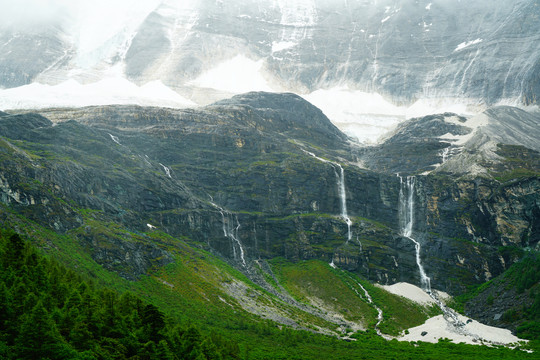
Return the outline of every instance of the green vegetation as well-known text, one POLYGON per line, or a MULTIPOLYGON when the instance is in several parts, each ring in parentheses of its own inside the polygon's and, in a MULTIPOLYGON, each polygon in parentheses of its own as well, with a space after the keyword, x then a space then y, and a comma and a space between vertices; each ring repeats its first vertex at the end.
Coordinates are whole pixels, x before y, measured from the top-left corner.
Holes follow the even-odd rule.
MULTIPOLYGON (((439 314, 441 310, 434 306, 424 307, 410 300, 400 296, 392 294, 381 288, 376 286, 365 280, 361 279, 352 273, 340 270, 335 270, 339 277, 352 288, 357 287, 359 283, 370 295, 373 301, 383 312, 383 320, 379 326, 382 333, 394 336, 398 336, 403 330, 423 324, 428 318, 439 314)), ((373 328, 374 322, 370 328, 373 328)), ((357 291, 362 294, 358 289, 357 291)))
POLYGON ((496 180, 503 183, 507 182, 536 176, 540 176, 540 159, 537 152, 522 146, 514 145, 498 144, 496 153, 505 158, 504 163, 498 165, 492 170, 492 174, 496 180))
MULTIPOLYGON (((527 339, 540 340, 540 254, 533 252, 527 254, 518 262, 514 264, 504 273, 498 277, 476 287, 472 288, 461 296, 455 298, 451 306, 461 313, 464 313, 469 303, 475 299, 485 297, 484 301, 486 306, 491 306, 496 300, 496 295, 507 292, 518 295, 525 294, 527 300, 522 303, 511 304, 502 317, 503 321, 509 324, 518 324, 516 331, 517 336, 527 339)), ((502 253, 514 255, 523 254, 523 250, 519 251, 512 247, 505 247, 498 250, 502 253)))
POLYGON ((67 269, 55 261, 41 256, 17 234, 3 231, 0 238, 0 354, 3 359, 35 359, 39 358, 60 359, 228 359, 240 358, 238 344, 225 340, 216 334, 204 335, 195 325, 183 326, 168 318, 153 304, 145 302, 130 293, 119 294, 109 289, 100 289, 91 281, 67 269))
POLYGON ((528 169, 519 168, 515 168, 498 174, 493 177, 501 183, 505 183, 513 180, 517 180, 536 176, 540 176, 540 172, 534 170, 528 169))
MULTIPOLYGON (((135 282, 128 282, 113 275, 103 284, 101 272, 94 270, 95 281, 66 268, 57 261, 43 255, 11 231, 3 231, 0 239, 0 307, 0 355, 4 358, 33 358, 39 350, 39 357, 79 359, 232 359, 317 359, 324 358, 347 359, 388 359, 406 356, 417 359, 429 359, 443 357, 450 359, 527 359, 535 356, 519 350, 460 345, 443 342, 436 344, 412 344, 381 339, 371 330, 355 333, 353 342, 345 342, 336 338, 280 326, 270 321, 264 321, 243 311, 230 296, 216 288, 216 284, 247 280, 244 276, 213 256, 177 240, 176 261, 135 282)), ((373 319, 373 309, 350 288, 353 278, 348 282, 340 281, 349 275, 320 262, 287 263, 279 259, 273 262, 273 267, 280 269, 278 277, 301 296, 300 284, 312 281, 310 290, 327 297, 317 286, 341 291, 340 300, 366 312, 362 315, 373 319)), ((395 305, 385 305, 389 298, 387 293, 362 281, 378 305, 389 313, 393 306, 398 316, 400 311, 395 305)), ((71 264, 79 263, 78 270, 91 269, 91 259, 79 253, 71 264)), ((157 231, 148 235, 163 243, 175 240, 157 231)), ((56 242, 65 238, 49 233, 40 235, 56 242)), ((409 310, 402 317, 410 317, 409 310)), ((67 246, 59 241, 56 246, 67 246)), ((254 295, 260 292, 252 287, 254 295)), ((36 242, 46 244, 47 240, 36 242)))
POLYGON ((340 314, 346 319, 361 324, 369 324, 374 323, 377 313, 365 300, 360 298, 348 285, 339 279, 328 264, 318 260, 304 261, 297 263, 292 263, 280 258, 272 260, 272 267, 280 282, 290 294, 299 301, 309 305, 313 302, 323 302, 323 307, 340 314))
POLYGON ((510 268, 504 275, 510 282, 514 284, 517 292, 522 293, 527 292, 533 303, 528 306, 524 306, 520 309, 513 309, 503 315, 503 319, 511 320, 516 318, 523 319, 522 323, 517 329, 516 333, 523 338, 540 340, 540 254, 536 253, 531 253, 521 261, 510 268))

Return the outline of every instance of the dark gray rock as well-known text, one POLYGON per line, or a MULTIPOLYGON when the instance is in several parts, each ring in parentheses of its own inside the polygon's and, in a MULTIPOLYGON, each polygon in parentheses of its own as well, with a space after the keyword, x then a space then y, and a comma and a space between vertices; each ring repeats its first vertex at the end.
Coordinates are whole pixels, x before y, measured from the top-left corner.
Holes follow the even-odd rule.
MULTIPOLYGON (((221 255, 240 268, 244 269, 237 240, 241 242, 246 261, 282 256, 292 260, 319 259, 360 274, 373 281, 388 283, 403 281, 419 284, 414 244, 401 234, 399 208, 400 180, 392 170, 416 172, 437 159, 436 152, 422 147, 424 139, 435 144, 440 133, 464 134, 468 128, 444 121, 450 114, 411 120, 398 130, 383 146, 416 144, 418 151, 406 155, 410 161, 382 160, 371 153, 372 160, 386 165, 368 171, 355 166, 357 160, 363 160, 372 149, 357 151, 321 112, 297 96, 290 94, 250 93, 197 110, 179 110, 130 106, 93 107, 68 110, 53 109, 41 112, 54 121, 63 120, 54 126, 39 116, 20 114, 15 122, 11 116, 0 117, 14 126, 1 127, 0 162, 0 199, 10 209, 46 227, 62 233, 80 232, 92 222, 85 213, 98 211, 100 223, 115 224, 137 234, 144 234, 150 224, 169 234, 221 255), (343 167, 346 207, 352 222, 350 240, 342 212, 342 200, 340 196, 338 163, 343 167)), ((464 178, 441 172, 415 177, 413 237, 421 244, 421 259, 434 288, 460 294, 468 285, 481 283, 503 272, 518 259, 500 249, 508 246, 538 248, 540 233, 538 195, 538 153, 524 147, 508 145, 499 148, 500 165, 486 164, 497 176, 527 165, 528 172, 518 179, 504 181, 491 177, 464 178)), ((86 235, 78 238, 89 245, 89 251, 96 260, 123 274, 143 274, 164 250, 144 237, 124 244, 121 235, 109 236, 101 243, 86 235)))

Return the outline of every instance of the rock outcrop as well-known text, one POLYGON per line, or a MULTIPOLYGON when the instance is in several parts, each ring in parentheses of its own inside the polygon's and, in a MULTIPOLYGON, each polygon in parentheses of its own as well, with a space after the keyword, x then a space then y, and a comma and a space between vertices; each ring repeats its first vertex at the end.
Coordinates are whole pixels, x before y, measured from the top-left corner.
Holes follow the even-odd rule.
MULTIPOLYGON (((441 149, 450 144, 440 136, 471 136, 468 120, 449 114, 412 120, 404 124, 382 146, 358 149, 317 109, 294 94, 249 93, 196 110, 178 110, 129 106, 116 106, 45 110, 38 114, 3 115, 0 119, 1 142, 0 199, 11 210, 55 231, 72 236, 85 245, 96 261, 128 278, 135 278, 154 266, 160 266, 171 260, 170 254, 143 234, 150 229, 156 228, 178 238, 186 239, 228 259, 240 269, 247 269, 251 260, 281 256, 292 260, 321 259, 381 283, 419 282, 414 244, 403 236, 399 217, 400 181, 395 172, 416 177, 413 234, 422 246, 421 259, 434 288, 459 293, 468 285, 483 282, 501 273, 517 260, 504 250, 510 247, 539 249, 539 205, 538 152, 519 145, 495 145, 496 161, 480 163, 491 176, 466 176, 444 167, 459 155, 450 153, 442 166, 432 165, 442 160, 441 149), (133 233, 127 237, 114 231, 115 223, 133 233), (352 224, 349 231, 344 212, 352 224), (359 163, 367 164, 371 169, 360 168, 359 163), (400 148, 402 159, 394 158, 400 148)), ((473 148, 464 147, 460 153, 474 152, 473 148)))

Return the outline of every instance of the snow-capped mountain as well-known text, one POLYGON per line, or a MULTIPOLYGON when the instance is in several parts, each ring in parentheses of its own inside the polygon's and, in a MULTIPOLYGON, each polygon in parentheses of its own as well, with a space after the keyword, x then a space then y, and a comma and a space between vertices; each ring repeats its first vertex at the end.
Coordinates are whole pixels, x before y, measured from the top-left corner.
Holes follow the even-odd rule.
POLYGON ((9 89, 35 83, 32 88, 2 91, 1 108, 49 106, 53 104, 72 106, 86 104, 105 92, 112 103, 136 103, 176 107, 208 103, 238 93, 254 90, 295 92, 301 94, 321 108, 343 129, 362 139, 372 138, 406 117, 430 113, 440 110, 468 113, 493 104, 535 104, 540 87, 540 3, 536 0, 498 1, 422 0, 413 1, 395 0, 260 0, 118 1, 112 2, 51 1, 46 12, 37 0, 27 0, 11 6, 4 1, 0 39, 0 86, 9 89), (81 91, 92 83, 95 91, 81 91))

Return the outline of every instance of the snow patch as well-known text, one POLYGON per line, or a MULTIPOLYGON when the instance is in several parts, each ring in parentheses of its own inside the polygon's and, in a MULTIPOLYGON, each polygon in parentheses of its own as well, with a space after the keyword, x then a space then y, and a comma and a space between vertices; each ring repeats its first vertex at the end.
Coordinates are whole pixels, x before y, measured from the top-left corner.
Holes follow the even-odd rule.
POLYGON ((381 20, 381 23, 383 23, 390 19, 391 16, 389 16, 385 17, 385 18, 381 20))
POLYGON ((287 41, 283 41, 279 42, 273 42, 272 45, 272 53, 278 52, 284 50, 294 47, 296 44, 295 42, 287 41))
POLYGON ((455 113, 461 115, 471 115, 476 114, 479 110, 483 110, 483 108, 477 109, 475 104, 465 103, 466 99, 440 98, 430 99, 424 98, 417 101, 410 106, 406 108, 405 113, 406 118, 420 117, 432 114, 438 114, 448 112, 455 113))
POLYGON ((124 78, 114 77, 83 85, 75 80, 71 79, 57 85, 47 85, 39 83, 35 83, 15 88, 0 90, 0 108, 7 109, 24 109, 54 107, 78 107, 94 105, 125 104, 133 104, 151 106, 161 106, 182 108, 196 106, 193 102, 181 96, 163 84, 159 81, 150 82, 140 87, 124 78))
POLYGON ((429 319, 422 325, 408 329, 408 334, 398 338, 401 341, 421 341, 435 343, 441 338, 447 338, 451 340, 455 343, 463 343, 480 345, 488 343, 495 344, 502 344, 506 345, 521 342, 522 340, 512 334, 510 330, 488 326, 460 315, 458 317, 465 325, 457 329, 449 325, 442 315, 437 316, 429 319))
POLYGON ((469 104, 461 103, 459 99, 420 99, 410 106, 397 106, 386 100, 378 93, 369 93, 344 87, 333 87, 335 88, 317 90, 312 93, 301 95, 308 101, 322 110, 325 114, 341 131, 363 143, 374 143, 383 135, 394 128, 398 123, 406 119, 447 112, 452 112, 461 115, 472 115, 483 109, 477 109, 475 104, 469 104))
POLYGON ((321 105, 321 107, 331 108, 336 111, 339 108, 347 108, 356 113, 365 114, 404 115, 403 108, 398 107, 387 101, 379 93, 369 93, 356 90, 351 90, 345 87, 336 87, 331 89, 321 89, 302 96, 316 106, 321 105))
POLYGON ((440 139, 445 140, 451 141, 455 145, 465 145, 476 133, 478 129, 489 124, 489 117, 483 113, 477 115, 470 118, 464 123, 459 122, 458 120, 453 117, 446 118, 445 121, 452 123, 456 125, 465 126, 471 128, 472 130, 469 134, 463 135, 454 135, 447 133, 439 137, 440 139))
POLYGON ((420 304, 426 305, 431 304, 435 304, 435 300, 431 297, 419 287, 409 283, 402 282, 391 285, 377 285, 390 293, 404 297, 420 304))
MULTIPOLYGON (((429 319, 422 325, 408 329, 408 334, 396 338, 401 341, 421 341, 434 343, 438 342, 440 338, 447 338, 456 343, 480 344, 501 344, 506 345, 516 343, 522 340, 513 335, 509 330, 488 326, 458 314, 458 320, 465 325, 457 326, 451 324, 441 315, 436 316, 429 319)), ((431 305, 437 302, 420 288, 414 285, 407 283, 397 283, 392 285, 376 285, 389 292, 409 299, 423 305, 431 305)), ((437 298, 446 300, 451 297, 446 293, 435 290, 437 293, 437 298)))
POLYGON ((243 55, 237 55, 237 56, 222 63, 210 70, 204 73, 194 80, 187 84, 190 85, 233 93, 234 94, 252 91, 273 91, 261 73, 262 66, 264 60, 255 61, 248 58, 243 55))
POLYGON ((280 24, 283 25, 299 27, 312 26, 316 24, 317 20, 317 15, 316 6, 313 0, 276 0, 281 13, 281 17, 280 24))
POLYGON ((79 66, 86 68, 94 66, 97 62, 111 57, 124 44, 130 41, 132 35, 149 14, 159 5, 160 1, 156 0, 134 2, 129 0, 118 0, 113 2, 106 0, 96 0, 91 2, 83 1, 76 1, 62 2, 67 10, 70 22, 66 34, 71 34, 76 44, 77 53, 76 62, 79 66))
POLYGON ((455 52, 459 51, 465 48, 479 43, 483 41, 483 39, 479 38, 474 40, 460 43, 461 44, 458 44, 454 51, 455 52))
POLYGON ((376 93, 368 93, 349 89, 345 87, 335 87, 337 88, 319 90, 303 95, 305 99, 321 109, 335 125, 348 135, 363 143, 367 143, 374 142, 377 138, 391 129, 401 121, 405 120, 404 114, 404 110, 388 102, 380 95, 376 93))
POLYGON ((424 8, 429 11, 430 10, 431 10, 432 3, 430 3, 424 8))

